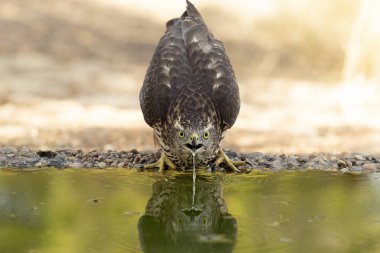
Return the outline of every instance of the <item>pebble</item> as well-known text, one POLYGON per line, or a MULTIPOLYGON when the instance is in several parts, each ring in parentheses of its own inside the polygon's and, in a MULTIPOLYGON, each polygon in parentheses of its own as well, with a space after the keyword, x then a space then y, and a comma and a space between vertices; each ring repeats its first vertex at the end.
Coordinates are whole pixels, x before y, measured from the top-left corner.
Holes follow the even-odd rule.
POLYGON ((40 167, 47 167, 49 165, 49 161, 46 159, 41 159, 33 166, 40 167))
POLYGON ((363 169, 365 168, 358 166, 353 166, 351 169, 352 172, 363 172, 363 169))
POLYGON ((104 162, 100 162, 96 164, 96 167, 99 168, 103 168, 107 167, 107 164, 104 162))
POLYGON ((130 153, 134 154, 138 154, 140 152, 136 149, 132 149, 131 151, 130 149, 130 153))
POLYGON ((258 165, 264 165, 267 161, 268 160, 262 159, 258 159, 257 161, 258 165))
POLYGON ((346 162, 342 160, 338 160, 337 163, 337 164, 339 168, 346 167, 347 165, 347 163, 346 162))
POLYGON ((283 159, 280 158, 276 159, 270 162, 269 165, 271 169, 275 170, 279 170, 284 169, 283 162, 282 164, 282 160, 283 159))
POLYGON ((307 155, 302 155, 298 157, 298 161, 304 163, 308 162, 309 160, 309 156, 307 155))
POLYGON ((125 162, 122 162, 118 164, 117 167, 124 167, 125 166, 125 162))
POLYGON ((367 159, 363 156, 358 154, 355 154, 354 157, 356 160, 360 161, 364 161, 367 159))
POLYGON ((84 162, 83 166, 85 167, 83 168, 93 168, 94 166, 94 164, 90 162, 85 161, 87 162, 84 162))
POLYGON ((37 155, 40 157, 52 158, 56 156, 57 154, 56 152, 48 151, 41 151, 41 150, 37 152, 37 155))
POLYGON ((380 169, 380 168, 379 164, 371 163, 366 163, 368 164, 364 164, 362 165, 363 169, 364 169, 371 172, 376 171, 378 169, 380 169))
POLYGON ((63 164, 66 166, 64 167, 71 168, 82 168, 84 167, 83 163, 77 162, 70 162, 63 164))
POLYGON ((292 162, 291 161, 287 163, 287 168, 289 169, 293 169, 298 167, 298 163, 292 162))

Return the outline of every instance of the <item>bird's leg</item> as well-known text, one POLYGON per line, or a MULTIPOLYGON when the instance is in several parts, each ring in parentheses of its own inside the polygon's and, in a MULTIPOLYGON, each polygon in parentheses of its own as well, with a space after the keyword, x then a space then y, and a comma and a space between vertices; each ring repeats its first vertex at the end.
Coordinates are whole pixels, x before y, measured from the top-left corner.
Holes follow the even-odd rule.
POLYGON ((221 148, 220 148, 217 155, 217 158, 214 163, 216 167, 217 166, 224 161, 226 165, 235 172, 239 172, 240 170, 235 166, 243 165, 246 163, 243 161, 234 161, 229 158, 221 148))
POLYGON ((176 167, 172 161, 171 161, 169 157, 166 156, 165 152, 162 152, 161 155, 160 159, 156 162, 151 164, 148 164, 144 165, 144 169, 146 169, 159 168, 159 172, 163 172, 165 168, 165 165, 168 165, 169 168, 174 170, 176 167))

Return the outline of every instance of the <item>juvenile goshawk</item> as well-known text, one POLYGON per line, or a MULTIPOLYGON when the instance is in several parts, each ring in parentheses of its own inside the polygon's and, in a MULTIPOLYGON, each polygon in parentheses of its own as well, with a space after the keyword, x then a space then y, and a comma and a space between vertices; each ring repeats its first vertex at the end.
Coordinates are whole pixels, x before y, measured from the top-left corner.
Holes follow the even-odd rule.
POLYGON ((231 128, 235 122, 239 112, 240 107, 239 90, 232 67, 222 42, 215 38, 209 31, 202 17, 193 4, 187 1, 187 8, 181 17, 173 19, 167 22, 167 30, 160 40, 157 46, 147 71, 140 95, 140 104, 146 123, 154 129, 154 135, 162 150, 161 158, 155 163, 144 166, 148 168, 159 167, 161 172, 167 166, 172 169, 192 166, 194 154, 196 158, 197 166, 202 167, 212 164, 217 166, 223 162, 234 171, 239 170, 235 167, 243 163, 230 160, 220 147, 220 143, 227 129, 231 128))

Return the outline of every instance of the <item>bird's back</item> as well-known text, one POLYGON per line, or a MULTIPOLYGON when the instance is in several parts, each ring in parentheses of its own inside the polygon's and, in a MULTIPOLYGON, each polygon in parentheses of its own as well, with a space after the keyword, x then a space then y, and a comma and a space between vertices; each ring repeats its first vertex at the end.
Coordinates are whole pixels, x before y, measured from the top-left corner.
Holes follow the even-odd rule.
POLYGON ((152 127, 158 126, 167 120, 169 108, 174 104, 182 93, 185 104, 187 98, 199 98, 200 102, 211 103, 220 120, 219 124, 222 130, 230 128, 234 123, 239 112, 240 104, 238 88, 232 67, 226 54, 223 44, 210 33, 202 17, 194 6, 187 0, 187 9, 181 17, 170 20, 167 24, 167 28, 166 32, 159 42, 156 49, 147 72, 140 94, 140 103, 144 116, 145 121, 152 127))

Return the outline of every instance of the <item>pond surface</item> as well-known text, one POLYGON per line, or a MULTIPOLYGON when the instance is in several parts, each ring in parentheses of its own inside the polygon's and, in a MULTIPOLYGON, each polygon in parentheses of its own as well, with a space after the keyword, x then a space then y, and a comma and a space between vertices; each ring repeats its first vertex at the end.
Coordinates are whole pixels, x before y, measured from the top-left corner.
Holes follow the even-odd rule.
POLYGON ((0 253, 13 252, 63 252, 182 252, 313 252, 380 252, 380 174, 355 175, 320 172, 308 172, 254 173, 243 175, 205 173, 198 175, 194 189, 192 183, 192 174, 170 173, 142 173, 126 170, 45 170, 0 170, 0 253))

